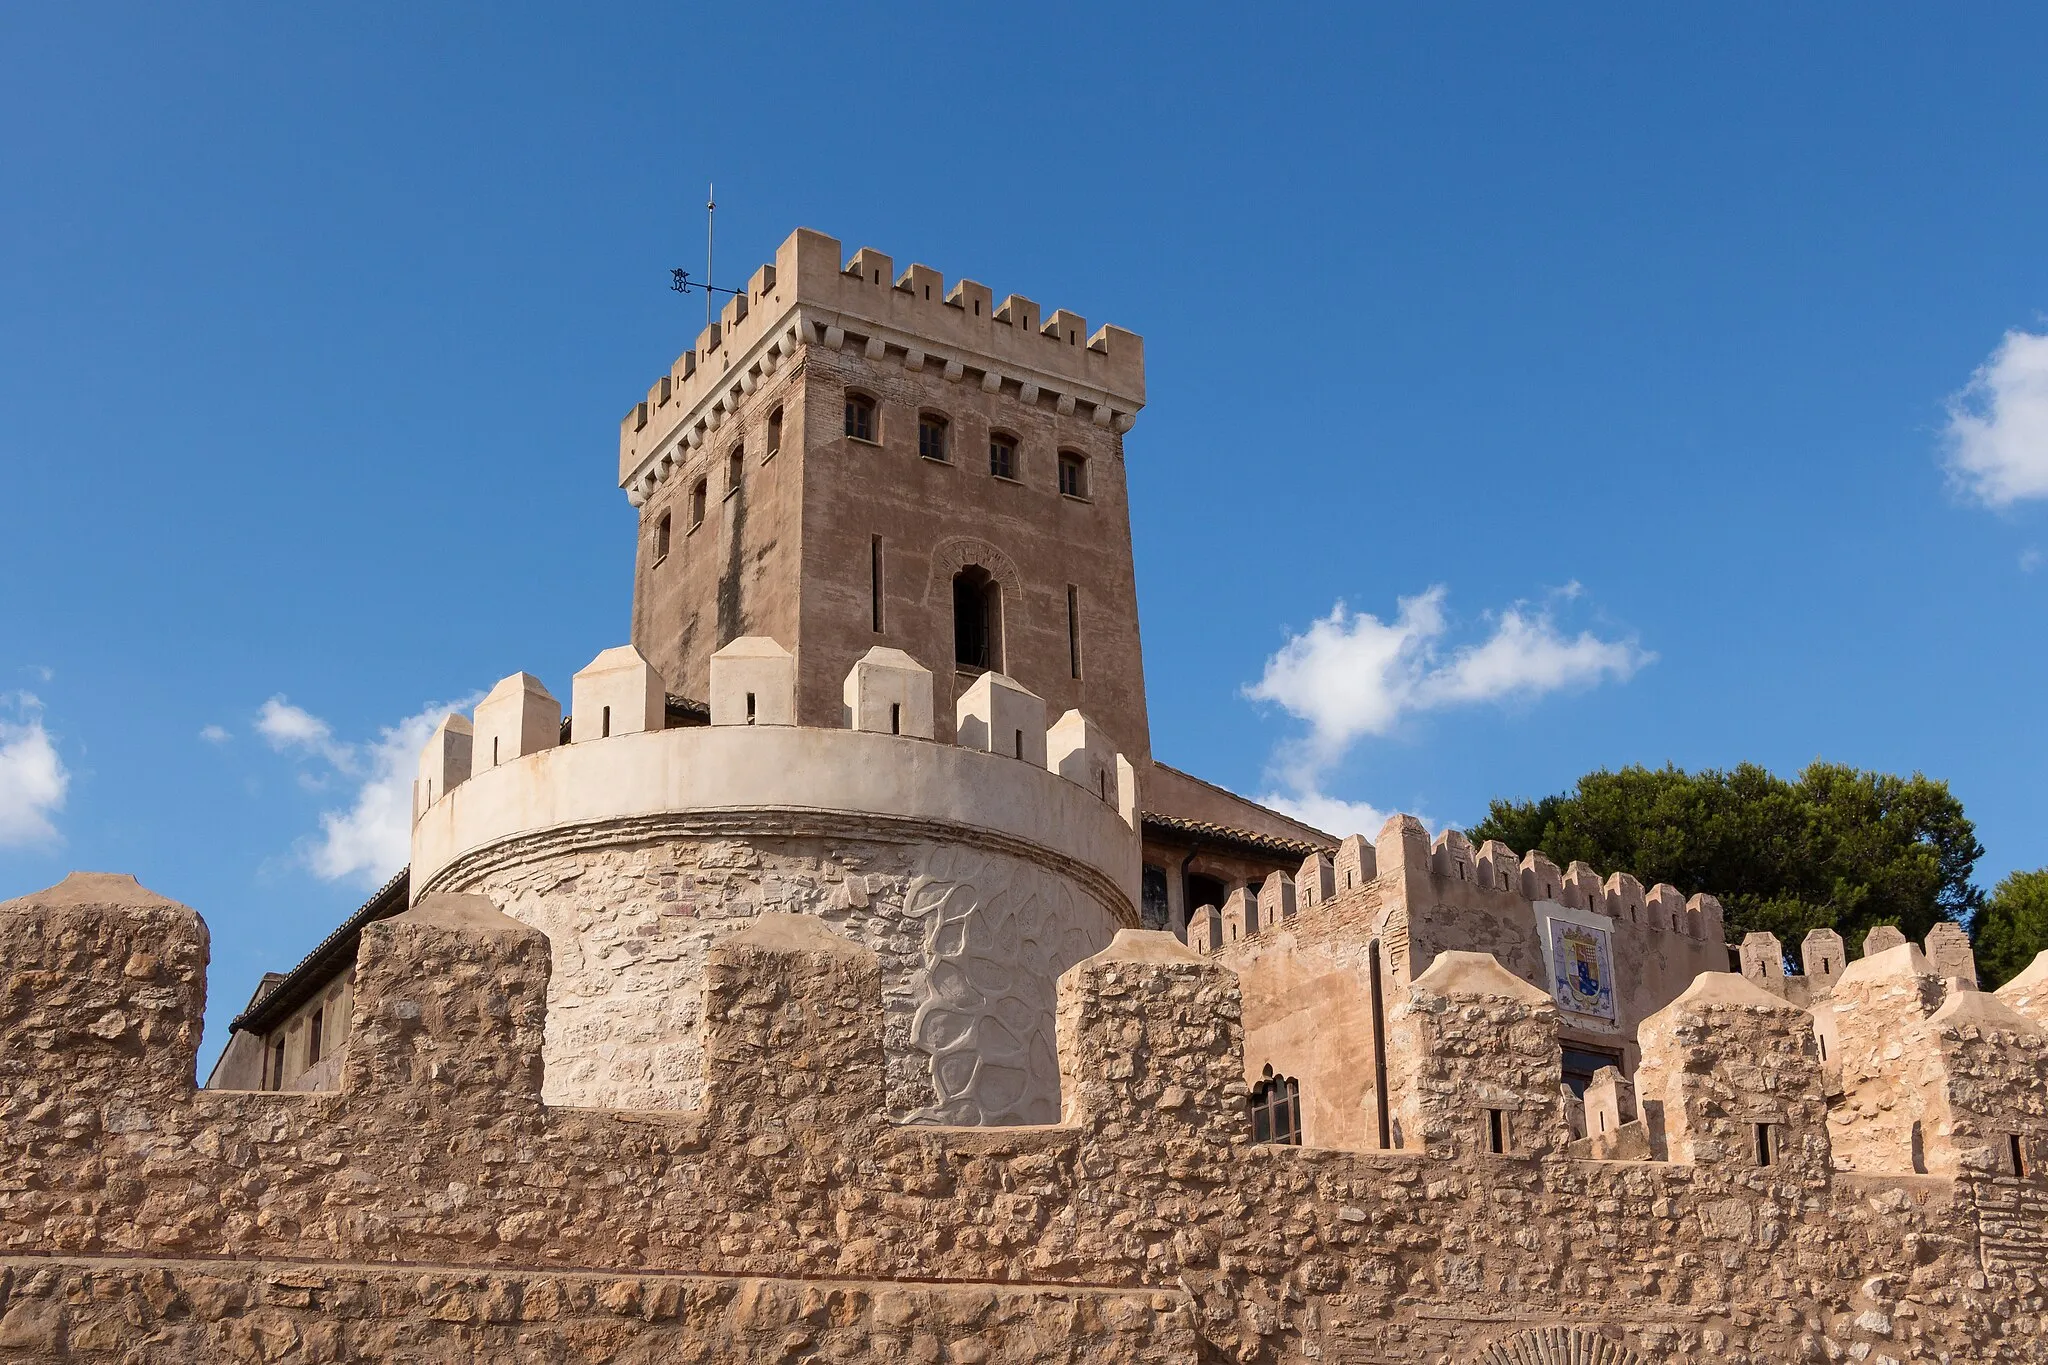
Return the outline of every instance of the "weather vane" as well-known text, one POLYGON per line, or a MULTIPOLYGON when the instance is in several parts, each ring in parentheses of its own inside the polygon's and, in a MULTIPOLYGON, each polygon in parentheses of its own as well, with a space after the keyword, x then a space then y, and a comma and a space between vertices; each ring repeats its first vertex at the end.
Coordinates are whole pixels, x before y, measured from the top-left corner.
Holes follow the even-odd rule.
POLYGON ((715 216, 715 185, 707 189, 707 254, 705 280, 701 282, 692 282, 687 271, 680 268, 672 269, 671 290, 683 294, 689 294, 693 288, 703 290, 706 295, 706 322, 708 327, 713 321, 714 294, 721 293, 737 296, 743 294, 743 290, 721 287, 711 283, 712 274, 715 216))

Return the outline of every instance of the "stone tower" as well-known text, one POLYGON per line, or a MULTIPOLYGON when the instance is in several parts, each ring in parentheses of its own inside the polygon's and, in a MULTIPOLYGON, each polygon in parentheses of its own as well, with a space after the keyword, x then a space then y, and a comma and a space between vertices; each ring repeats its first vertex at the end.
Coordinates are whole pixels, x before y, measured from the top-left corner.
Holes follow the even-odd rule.
POLYGON ((1052 716, 1079 707, 1143 770, 1150 756, 1122 441, 1145 397, 1142 339, 1013 294, 997 303, 988 287, 913 264, 899 274, 889 257, 865 248, 846 260, 836 239, 797 230, 622 422, 619 483, 641 514, 631 638, 676 694, 705 699, 712 652, 739 636, 772 636, 797 656, 797 723, 841 725, 843 679, 865 651, 880 644, 929 662, 940 677, 937 738, 953 739, 953 701, 984 671, 1002 671, 1044 699, 1052 716))

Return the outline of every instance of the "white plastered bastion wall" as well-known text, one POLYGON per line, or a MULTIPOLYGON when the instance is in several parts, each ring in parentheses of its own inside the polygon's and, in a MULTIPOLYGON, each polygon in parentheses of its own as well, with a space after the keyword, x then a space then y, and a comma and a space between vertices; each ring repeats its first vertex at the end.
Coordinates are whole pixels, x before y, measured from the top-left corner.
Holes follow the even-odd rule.
POLYGON ((475 891, 548 934, 555 950, 546 1039, 546 1097, 551 1103, 626 1108, 689 1108, 701 1097, 702 968, 708 944, 765 911, 813 913, 884 959, 891 1109, 903 1118, 958 1123, 1052 1122, 1058 1117, 1058 1074, 1051 1018, 1058 974, 1107 945, 1117 928, 1137 924, 1139 837, 1117 805, 1043 766, 924 739, 869 731, 718 723, 584 740, 523 755, 470 775, 420 813, 413 832, 413 892, 475 891))

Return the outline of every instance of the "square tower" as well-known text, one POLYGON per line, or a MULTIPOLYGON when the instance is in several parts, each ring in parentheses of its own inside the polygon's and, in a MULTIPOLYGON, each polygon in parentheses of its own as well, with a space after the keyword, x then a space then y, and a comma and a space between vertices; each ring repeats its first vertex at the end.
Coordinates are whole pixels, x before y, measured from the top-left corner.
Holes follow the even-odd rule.
POLYGON ((955 700, 983 671, 1002 671, 1045 699, 1052 714, 1081 708, 1141 767, 1149 751, 1122 438, 1145 400, 1142 339, 1013 294, 997 304, 987 286, 914 265, 897 274, 889 257, 865 248, 845 260, 836 239, 799 229, 622 422, 619 483, 640 513, 632 639, 674 693, 706 697, 711 653, 739 635, 772 635, 797 657, 798 724, 841 725, 843 678, 874 645, 904 650, 941 678, 936 737, 951 741, 955 700))

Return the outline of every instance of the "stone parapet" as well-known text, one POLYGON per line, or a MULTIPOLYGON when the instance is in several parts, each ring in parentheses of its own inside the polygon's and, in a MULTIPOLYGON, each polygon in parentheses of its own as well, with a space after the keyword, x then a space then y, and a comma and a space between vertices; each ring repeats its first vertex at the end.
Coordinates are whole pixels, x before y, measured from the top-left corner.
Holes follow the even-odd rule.
POLYGON ((1096 881, 1136 913, 1139 874, 1137 833, 1099 792, 1014 757, 884 733, 745 724, 637 732, 602 741, 547 748, 481 771, 426 808, 413 830, 412 879, 415 899, 440 885, 448 868, 465 859, 501 849, 516 836, 591 828, 605 823, 687 814, 730 821, 745 812, 834 815, 872 822, 874 828, 953 830, 963 837, 1031 847, 1096 881))
MULTIPOLYGON (((554 1107, 533 1094, 545 959, 535 937, 472 902, 432 901, 364 936, 349 1087, 325 1095, 195 1090, 190 1069, 202 1001, 203 925, 130 886, 58 889, 0 907, 0 1357, 16 1359, 768 1359, 1160 1362, 1216 1358, 1263 1365, 1295 1360, 1836 1360, 2043 1362, 2039 1182, 1965 1167, 1954 1177, 1831 1172, 1824 1161, 1767 1172, 1693 1142, 1693 1162, 1582 1160, 1538 1149, 1509 1160, 1452 1140, 1387 1154, 1247 1143, 1232 973, 1156 935, 1128 934, 1063 977, 1056 1028, 1069 1108, 1059 1123, 1003 1130, 897 1125, 877 1105, 884 1000, 873 952, 801 922, 766 918, 712 946, 705 1001, 714 1058, 698 1110, 656 1114, 554 1107)), ((1752 997, 1681 1001, 1676 1071, 1716 1086, 1662 1099, 1706 1121, 1749 1120, 1752 1097, 1809 1104, 1792 1011, 1752 997)), ((1487 1059, 1492 1032, 1536 1026, 1548 1002, 1518 998, 1493 965, 1446 956, 1422 982, 1444 1115, 1492 1083, 1540 1101, 1540 1067, 1487 1059)), ((2037 1099, 2047 1062, 2018 1053, 2037 1099)), ((1959 1038, 1984 1021, 1942 1021, 1959 1038)))
POLYGON ((1084 318, 1061 309, 1046 315, 1034 302, 1014 294, 997 303, 987 287, 964 279, 947 291, 938 272, 914 264, 899 275, 889 257, 865 247, 843 262, 838 240, 801 228, 780 244, 774 264, 760 266, 743 290, 621 421, 619 483, 636 506, 752 392, 809 346, 860 347, 871 360, 892 359, 912 371, 930 370, 992 392, 1008 390, 1027 405, 1043 404, 1065 415, 1085 409, 1097 424, 1125 432, 1145 402, 1143 341, 1136 334, 1106 324, 1090 332, 1084 318))

